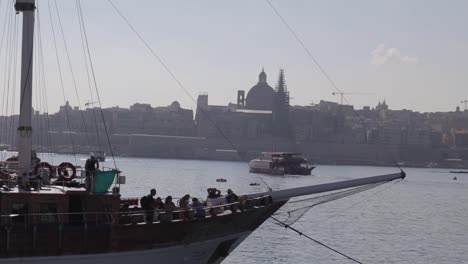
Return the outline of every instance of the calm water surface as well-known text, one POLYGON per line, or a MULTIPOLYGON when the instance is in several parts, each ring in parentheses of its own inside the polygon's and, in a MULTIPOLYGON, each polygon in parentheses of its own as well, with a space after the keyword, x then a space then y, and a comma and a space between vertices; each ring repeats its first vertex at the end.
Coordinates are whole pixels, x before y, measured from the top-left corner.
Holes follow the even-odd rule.
MULTIPOLYGON (((419 169, 407 168, 407 179, 397 184, 390 183, 356 195, 314 207, 293 226, 318 240, 365 263, 468 263, 468 174, 450 174, 447 169, 419 169), (452 180, 455 175, 459 180, 452 180)), ((200 197, 205 197, 207 187, 215 187, 224 191, 231 187, 237 194, 265 191, 265 186, 248 186, 253 182, 261 182, 256 174, 250 174, 246 163, 230 162, 126 158, 116 158, 116 163, 127 177, 127 184, 122 186, 122 196, 139 197, 148 192, 150 188, 156 188, 160 197, 170 195, 180 197, 186 193, 200 197), (227 179, 227 183, 219 183, 215 180, 220 177, 227 179)), ((352 262, 288 230, 279 227, 267 221, 236 249, 223 263, 318 263, 331 264, 352 262)), ((278 189, 323 183, 388 173, 398 172, 398 169, 385 167, 345 166, 324 166, 316 167, 312 176, 290 176, 284 177, 263 175, 262 178, 274 189, 278 189)), ((58 163, 66 159, 84 166, 86 156, 42 155, 40 158, 58 163)), ((114 166, 110 159, 104 166, 114 166)))

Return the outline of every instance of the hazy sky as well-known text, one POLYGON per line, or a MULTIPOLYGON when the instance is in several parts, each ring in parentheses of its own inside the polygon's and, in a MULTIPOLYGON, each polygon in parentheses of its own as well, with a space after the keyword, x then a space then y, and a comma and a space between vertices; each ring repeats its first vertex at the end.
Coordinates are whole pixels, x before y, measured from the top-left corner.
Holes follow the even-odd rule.
MULTIPOLYGON (((326 0, 271 0, 310 51, 326 70, 339 88, 345 92, 373 94, 347 96, 349 102, 360 108, 364 105, 374 106, 385 98, 391 109, 411 109, 419 111, 453 111, 460 101, 468 98, 468 0, 437 1, 420 0, 390 1, 362 0, 349 1, 326 0)), ((236 90, 247 90, 257 83, 259 73, 264 66, 270 86, 275 86, 280 67, 285 69, 286 82, 292 98, 291 104, 304 105, 326 100, 339 102, 339 97, 331 95, 334 89, 264 0, 240 0, 236 1, 202 0, 192 1, 114 0, 115 3, 194 97, 203 92, 209 93, 209 103, 225 105, 236 100, 236 90)), ((154 106, 167 105, 177 99, 183 107, 195 109, 194 104, 105 0, 82 0, 86 26, 99 89, 104 107, 115 106, 127 107, 135 102, 148 103, 154 106)), ((59 11, 64 24, 65 34, 78 85, 82 105, 91 99, 87 84, 75 0, 57 0, 59 11)), ((54 113, 64 101, 59 79, 49 16, 48 1, 39 0, 38 6, 42 29, 41 36, 44 47, 49 110, 54 113)), ((67 98, 73 105, 77 103, 55 12, 54 21, 67 98)), ((7 0, 0 0, 0 30, 3 30, 7 0)), ((5 56, 0 53, 0 87, 3 87, 5 56)))

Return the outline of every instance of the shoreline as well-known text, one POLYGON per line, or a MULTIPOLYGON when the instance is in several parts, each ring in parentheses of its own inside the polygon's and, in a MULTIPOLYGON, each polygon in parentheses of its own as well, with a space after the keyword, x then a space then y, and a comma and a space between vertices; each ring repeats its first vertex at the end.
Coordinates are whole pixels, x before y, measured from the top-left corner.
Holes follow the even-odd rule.
MULTIPOLYGON (((312 157, 312 164, 316 166, 325 165, 352 166, 365 166, 388 167, 414 168, 441 169, 466 170, 468 169, 467 161, 460 160, 460 163, 449 163, 445 161, 437 162, 430 161, 426 162, 409 162, 403 161, 397 162, 391 161, 353 160, 352 159, 346 160, 327 160, 313 159, 312 157)), ((237 155, 220 157, 215 159, 206 157, 176 157, 156 155, 139 155, 122 154, 113 156, 116 158, 134 158, 157 159, 187 160, 212 161, 250 162, 250 159, 242 159, 237 155)), ((53 152, 38 152, 38 154, 47 154, 70 155, 76 155, 89 156, 89 153, 75 153, 64 151, 57 151, 53 152)), ((106 155, 106 161, 111 163, 111 157, 106 155)), ((17 151, 2 151, 5 153, 13 153, 17 151)), ((0 157, 5 159, 8 157, 0 157)))

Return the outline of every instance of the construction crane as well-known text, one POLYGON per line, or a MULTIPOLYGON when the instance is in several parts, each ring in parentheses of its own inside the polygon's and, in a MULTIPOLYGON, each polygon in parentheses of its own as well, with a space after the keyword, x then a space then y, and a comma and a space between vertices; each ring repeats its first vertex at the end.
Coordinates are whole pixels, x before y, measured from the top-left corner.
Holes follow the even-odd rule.
POLYGON ((464 109, 465 111, 468 110, 467 106, 468 100, 463 100, 460 102, 464 104, 464 109))
POLYGON ((371 95, 374 93, 353 93, 337 92, 333 92, 332 95, 340 95, 341 99, 340 97, 340 104, 343 105, 344 95, 371 95))
POLYGON ((91 105, 91 106, 95 104, 97 102, 93 102, 87 101, 89 102, 85 103, 85 106, 88 107, 91 105))

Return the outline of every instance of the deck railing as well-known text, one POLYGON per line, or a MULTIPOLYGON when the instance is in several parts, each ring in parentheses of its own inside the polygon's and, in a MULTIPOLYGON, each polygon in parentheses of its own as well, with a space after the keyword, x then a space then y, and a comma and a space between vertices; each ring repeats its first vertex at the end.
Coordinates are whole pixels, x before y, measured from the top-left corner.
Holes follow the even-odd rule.
POLYGON ((268 204, 272 201, 270 196, 260 196, 262 197, 251 198, 236 202, 210 206, 204 206, 200 208, 177 208, 171 211, 167 211, 163 209, 145 210, 141 208, 131 208, 127 211, 122 211, 114 212, 110 211, 90 212, 68 212, 64 213, 60 212, 40 213, 28 213, 6 214, 0 215, 2 226, 18 226, 16 225, 33 226, 43 224, 50 224, 54 223, 63 226, 64 224, 87 225, 93 224, 98 225, 107 224, 116 225, 155 224, 162 222, 170 222, 193 221, 219 216, 238 213, 260 207, 268 204), (149 224, 146 219, 152 212, 154 221, 149 224), (69 221, 74 215, 81 221, 69 221), (205 214, 196 214, 202 210, 205 214))

